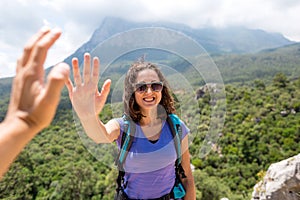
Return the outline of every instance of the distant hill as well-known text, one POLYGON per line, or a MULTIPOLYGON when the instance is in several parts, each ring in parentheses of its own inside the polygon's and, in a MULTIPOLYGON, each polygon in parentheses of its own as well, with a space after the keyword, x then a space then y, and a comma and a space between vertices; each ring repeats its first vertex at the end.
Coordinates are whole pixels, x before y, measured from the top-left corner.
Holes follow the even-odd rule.
POLYGON ((299 78, 300 74, 300 43, 295 43, 297 44, 293 44, 278 48, 266 49, 256 53, 250 53, 241 55, 239 54, 230 54, 219 56, 214 56, 213 59, 218 67, 222 74, 223 79, 225 83, 229 83, 236 82, 236 83, 250 81, 257 79, 260 79, 266 82, 270 82, 274 76, 278 73, 282 73, 286 75, 289 79, 295 79, 299 78))

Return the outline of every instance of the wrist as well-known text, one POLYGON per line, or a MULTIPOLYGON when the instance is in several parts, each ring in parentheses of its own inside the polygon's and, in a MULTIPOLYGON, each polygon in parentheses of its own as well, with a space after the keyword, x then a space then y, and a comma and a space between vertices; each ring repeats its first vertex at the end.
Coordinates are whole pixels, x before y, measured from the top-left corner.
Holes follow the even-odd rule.
POLYGON ((23 132, 27 134, 33 133, 35 134, 43 129, 43 128, 40 123, 39 125, 32 120, 28 117, 22 112, 18 111, 12 115, 7 115, 2 124, 6 127, 11 127, 13 128, 18 127, 19 132, 23 132))
POLYGON ((89 122, 94 120, 98 120, 99 119, 98 115, 94 114, 95 115, 88 115, 82 116, 78 116, 79 120, 83 123, 89 122))

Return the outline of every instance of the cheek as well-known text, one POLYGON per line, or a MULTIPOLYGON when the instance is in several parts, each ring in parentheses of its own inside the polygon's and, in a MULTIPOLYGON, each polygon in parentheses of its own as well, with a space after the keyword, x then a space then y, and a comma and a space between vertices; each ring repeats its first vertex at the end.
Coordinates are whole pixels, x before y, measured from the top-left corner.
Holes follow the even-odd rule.
POLYGON ((139 105, 140 100, 141 102, 141 96, 140 98, 139 94, 135 93, 133 95, 133 101, 136 102, 134 103, 139 105))
POLYGON ((162 101, 162 93, 161 92, 157 95, 158 101, 160 104, 162 101))

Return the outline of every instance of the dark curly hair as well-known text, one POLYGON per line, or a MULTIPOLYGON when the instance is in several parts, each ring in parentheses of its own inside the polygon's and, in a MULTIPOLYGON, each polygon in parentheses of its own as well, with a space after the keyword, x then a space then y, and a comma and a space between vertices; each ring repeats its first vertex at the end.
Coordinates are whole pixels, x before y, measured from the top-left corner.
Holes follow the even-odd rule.
POLYGON ((160 70, 157 66, 151 63, 142 61, 137 61, 139 62, 134 62, 130 67, 126 75, 124 83, 124 91, 123 95, 124 107, 125 114, 126 114, 131 117, 131 119, 135 122, 140 122, 143 116, 144 117, 140 110, 138 105, 136 102, 134 92, 135 92, 135 88, 136 80, 138 73, 146 69, 150 69, 155 71, 157 74, 161 82, 163 82, 162 97, 161 101, 158 103, 163 107, 164 111, 160 113, 158 109, 158 115, 165 113, 169 114, 177 112, 176 111, 174 101, 169 85, 166 79, 160 70))

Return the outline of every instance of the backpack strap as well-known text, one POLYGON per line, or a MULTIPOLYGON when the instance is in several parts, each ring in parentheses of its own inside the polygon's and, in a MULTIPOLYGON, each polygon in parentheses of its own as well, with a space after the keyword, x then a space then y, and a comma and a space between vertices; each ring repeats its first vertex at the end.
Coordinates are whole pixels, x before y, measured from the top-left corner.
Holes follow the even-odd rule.
POLYGON ((167 118, 167 121, 171 129, 172 135, 174 139, 174 143, 177 155, 177 160, 176 158, 175 166, 176 174, 177 178, 185 178, 186 176, 183 168, 181 164, 182 159, 181 150, 182 133, 182 129, 181 124, 179 117, 175 114, 169 114, 167 118))
POLYGON ((132 144, 134 138, 135 132, 136 127, 134 122, 130 119, 130 117, 125 114, 122 117, 124 124, 122 136, 121 140, 120 149, 118 156, 116 160, 116 164, 119 170, 119 174, 117 180, 118 187, 117 190, 122 188, 122 185, 124 185, 124 179, 125 171, 123 166, 126 159, 128 153, 132 144))
POLYGON ((125 114, 124 114, 122 118, 123 118, 124 124, 122 137, 121 141, 119 154, 118 157, 118 165, 119 169, 124 170, 123 167, 123 165, 133 141, 136 127, 134 122, 125 114))
POLYGON ((168 123, 171 129, 172 134, 174 141, 174 143, 177 155, 176 165, 178 166, 181 162, 181 143, 182 131, 180 121, 177 115, 173 114, 169 114, 167 120, 168 123))

